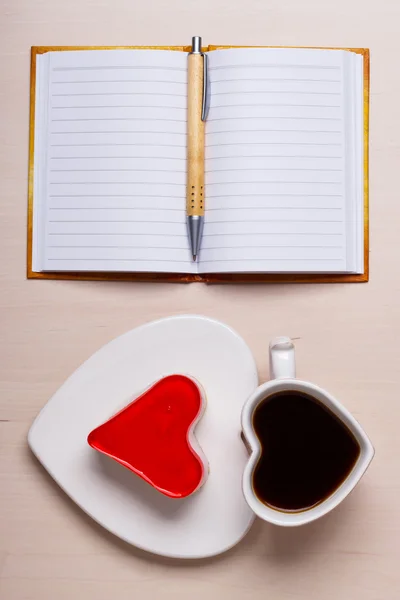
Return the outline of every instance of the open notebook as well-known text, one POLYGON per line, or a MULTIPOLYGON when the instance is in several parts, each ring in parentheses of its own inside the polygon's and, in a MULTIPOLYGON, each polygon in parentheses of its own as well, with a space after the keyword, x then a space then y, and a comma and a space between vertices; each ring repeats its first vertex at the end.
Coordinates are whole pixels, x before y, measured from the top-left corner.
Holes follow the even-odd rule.
POLYGON ((209 50, 210 107, 205 130, 206 158, 205 177, 206 217, 199 261, 193 264, 188 244, 185 207, 186 174, 187 48, 170 49, 131 49, 51 51, 46 48, 32 49, 31 153, 28 270, 29 277, 146 278, 189 280, 317 280, 364 281, 368 279, 367 157, 368 121, 368 51, 273 48, 226 48, 209 50))

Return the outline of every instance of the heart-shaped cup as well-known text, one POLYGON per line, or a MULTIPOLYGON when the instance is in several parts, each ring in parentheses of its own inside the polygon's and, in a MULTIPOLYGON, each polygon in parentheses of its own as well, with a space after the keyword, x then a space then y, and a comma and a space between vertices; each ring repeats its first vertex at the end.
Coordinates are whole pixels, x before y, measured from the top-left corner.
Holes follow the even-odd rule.
MULTIPOLYGON (((374 449, 368 437, 360 425, 345 407, 329 393, 314 384, 296 379, 295 374, 295 358, 294 345, 288 337, 280 337, 273 340, 270 344, 270 367, 271 381, 259 386, 246 402, 242 411, 242 429, 244 440, 250 452, 250 457, 243 474, 243 490, 246 501, 255 514, 264 520, 276 525, 287 526, 294 526, 308 523, 328 513, 340 503, 354 488, 364 474, 374 455, 374 449), (331 494, 313 506, 294 511, 278 509, 262 501, 255 492, 254 485, 254 474, 263 452, 262 446, 254 426, 254 418, 255 412, 259 406, 278 394, 282 392, 303 394, 311 398, 343 424, 354 438, 359 447, 358 456, 348 474, 331 494)), ((290 415, 282 417, 289 419, 290 415)))

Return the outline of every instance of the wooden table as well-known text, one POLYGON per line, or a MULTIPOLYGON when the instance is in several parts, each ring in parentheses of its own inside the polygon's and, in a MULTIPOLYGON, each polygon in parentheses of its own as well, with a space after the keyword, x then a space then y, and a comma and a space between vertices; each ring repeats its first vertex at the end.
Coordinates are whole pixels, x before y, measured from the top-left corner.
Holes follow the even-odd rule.
POLYGON ((398 40, 400 9, 398 0, 338 0, 330 3, 319 0, 255 0, 245 3, 234 0, 187 0, 140 2, 129 0, 1 0, 0 5, 0 229, 0 307, 1 313, 0 412, 0 600, 124 600, 141 599, 202 600, 208 598, 295 600, 398 600, 400 596, 400 406, 399 390, 400 298, 399 259, 400 204, 398 184, 400 165, 400 83, 398 40), (205 43, 337 46, 367 46, 371 48, 371 280, 370 284, 320 285, 219 286, 33 281, 25 280, 29 80, 30 45, 187 44, 194 33, 202 35, 205 43), (282 333, 297 339, 298 374, 319 384, 338 396, 364 426, 376 446, 377 454, 365 478, 348 500, 330 516, 310 526, 294 530, 282 530, 257 522, 243 542, 226 554, 211 560, 183 563, 157 558, 129 547, 101 529, 74 506, 31 456, 26 443, 27 430, 38 412, 67 376, 100 346, 130 328, 163 315, 199 312, 225 321, 243 334, 257 358, 261 380, 267 379, 267 348, 269 337, 282 333))

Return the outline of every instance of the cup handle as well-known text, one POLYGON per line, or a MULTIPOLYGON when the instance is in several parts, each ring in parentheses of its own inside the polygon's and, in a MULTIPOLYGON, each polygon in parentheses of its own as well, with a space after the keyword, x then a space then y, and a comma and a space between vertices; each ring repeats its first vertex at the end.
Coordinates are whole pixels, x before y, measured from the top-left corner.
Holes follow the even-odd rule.
POLYGON ((296 374, 295 363, 295 348, 293 343, 290 338, 282 336, 276 338, 271 341, 269 347, 270 369, 270 375, 271 379, 278 379, 295 378, 296 374))

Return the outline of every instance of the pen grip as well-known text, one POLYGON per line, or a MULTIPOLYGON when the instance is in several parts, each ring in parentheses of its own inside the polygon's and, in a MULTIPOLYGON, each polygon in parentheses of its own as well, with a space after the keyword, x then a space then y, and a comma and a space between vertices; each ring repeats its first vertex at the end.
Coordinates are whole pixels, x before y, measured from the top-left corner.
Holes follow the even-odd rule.
POLYGON ((203 92, 203 79, 204 73, 203 56, 199 54, 188 54, 188 89, 187 98, 188 102, 187 121, 187 216, 204 215, 205 197, 204 172, 205 140, 204 137, 204 121, 201 120, 203 92))

